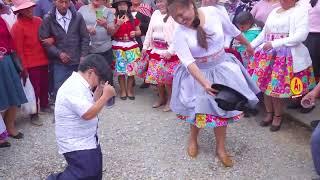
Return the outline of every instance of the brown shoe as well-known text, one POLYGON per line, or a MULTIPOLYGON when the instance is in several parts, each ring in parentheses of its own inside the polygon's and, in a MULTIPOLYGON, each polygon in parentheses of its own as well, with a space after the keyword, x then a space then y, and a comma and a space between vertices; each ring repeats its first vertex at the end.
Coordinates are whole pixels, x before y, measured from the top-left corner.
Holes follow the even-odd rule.
POLYGON ((196 157, 198 154, 198 145, 193 146, 189 145, 188 148, 188 155, 192 158, 196 158, 196 157))
POLYGON ((232 158, 231 160, 231 156, 227 155, 222 156, 218 155, 217 156, 222 163, 225 167, 233 167, 234 164, 232 158))

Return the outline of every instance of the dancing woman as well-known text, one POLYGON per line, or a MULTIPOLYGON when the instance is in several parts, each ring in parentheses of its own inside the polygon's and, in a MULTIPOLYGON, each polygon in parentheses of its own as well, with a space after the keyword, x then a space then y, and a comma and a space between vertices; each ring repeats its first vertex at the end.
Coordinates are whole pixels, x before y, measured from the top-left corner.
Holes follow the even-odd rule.
POLYGON ((253 50, 247 40, 242 36, 240 32, 221 11, 214 7, 202 7, 197 9, 193 0, 168 0, 168 7, 169 13, 178 24, 173 40, 174 48, 182 64, 176 70, 173 81, 172 96, 170 105, 173 112, 177 114, 179 119, 191 123, 191 128, 188 149, 189 156, 196 157, 198 153, 198 146, 197 139, 200 128, 213 127, 216 138, 216 153, 221 162, 227 167, 233 166, 233 162, 225 148, 225 142, 227 125, 232 122, 239 120, 242 114, 240 111, 225 111, 218 107, 214 94, 218 92, 210 86, 214 83, 225 85, 233 88, 245 96, 248 100, 249 104, 254 105, 258 102, 256 95, 259 90, 246 71, 234 57, 225 53, 224 48, 224 39, 225 35, 229 35, 233 37, 246 47, 248 53, 253 54, 253 50))

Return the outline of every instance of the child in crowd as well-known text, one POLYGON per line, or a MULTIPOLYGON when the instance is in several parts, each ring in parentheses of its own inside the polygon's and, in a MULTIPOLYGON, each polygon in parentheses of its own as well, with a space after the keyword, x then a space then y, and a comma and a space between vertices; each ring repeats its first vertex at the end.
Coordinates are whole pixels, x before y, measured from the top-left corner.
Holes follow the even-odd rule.
POLYGON ((120 98, 126 101, 127 97, 131 100, 135 100, 134 87, 134 77, 136 74, 136 70, 137 66, 135 61, 140 58, 140 52, 139 45, 136 40, 137 37, 141 36, 141 32, 139 27, 140 23, 137 19, 133 18, 131 11, 132 4, 130 0, 115 0, 111 6, 116 9, 115 17, 116 15, 115 24, 116 31, 113 36, 112 47, 115 60, 115 73, 118 77, 120 88, 120 98), (126 82, 126 76, 128 76, 127 83, 126 82))
MULTIPOLYGON (((242 12, 240 12, 235 18, 235 23, 238 28, 243 34, 246 39, 250 42, 251 42, 258 36, 261 31, 263 27, 263 23, 259 22, 253 18, 252 14, 250 12, 244 11, 242 12)), ((252 73, 252 68, 253 58, 251 57, 246 57, 245 52, 245 47, 237 42, 234 42, 233 46, 234 46, 241 55, 242 61, 244 66, 248 71, 251 76, 252 73)))

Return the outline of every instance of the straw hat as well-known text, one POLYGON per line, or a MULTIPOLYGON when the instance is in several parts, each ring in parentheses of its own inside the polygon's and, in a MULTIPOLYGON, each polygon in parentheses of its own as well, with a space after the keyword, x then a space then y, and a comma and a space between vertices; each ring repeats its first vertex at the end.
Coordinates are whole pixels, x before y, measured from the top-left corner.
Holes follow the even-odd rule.
POLYGON ((19 11, 20 10, 29 8, 36 5, 33 1, 29 0, 12 0, 12 2, 14 6, 12 7, 12 11, 15 12, 19 11))

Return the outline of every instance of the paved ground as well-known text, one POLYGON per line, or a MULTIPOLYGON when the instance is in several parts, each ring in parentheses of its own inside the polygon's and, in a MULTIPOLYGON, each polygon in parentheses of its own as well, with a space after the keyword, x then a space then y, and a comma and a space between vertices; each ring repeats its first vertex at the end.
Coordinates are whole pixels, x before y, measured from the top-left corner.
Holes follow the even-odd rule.
MULTIPOLYGON (((238 123, 232 124, 228 130, 227 146, 230 152, 234 156, 235 164, 234 168, 223 168, 215 156, 214 147, 215 142, 212 130, 206 129, 200 133, 200 153, 197 159, 190 159, 186 154, 186 146, 189 127, 187 124, 175 121, 174 113, 164 113, 160 110, 150 108, 154 97, 153 92, 149 90, 138 90, 136 101, 122 101, 118 98, 116 106, 110 110, 106 109, 100 114, 100 137, 103 154, 104 168, 104 179, 235 179, 284 179, 310 180, 315 177, 309 147, 310 131, 296 123, 287 121, 283 125, 281 131, 277 133, 272 133, 266 128, 259 127, 257 123, 262 115, 255 118, 244 119, 238 123)), ((18 127, 25 135, 25 140, 18 140, 8 139, 12 144, 11 148, 0 150, 0 179, 8 180, 12 179, 16 180, 43 179, 50 173, 60 171, 65 167, 64 159, 58 154, 54 134, 54 124, 52 124, 53 115, 41 115, 45 121, 45 125, 41 127, 33 127, 24 117, 18 118, 18 127)))

